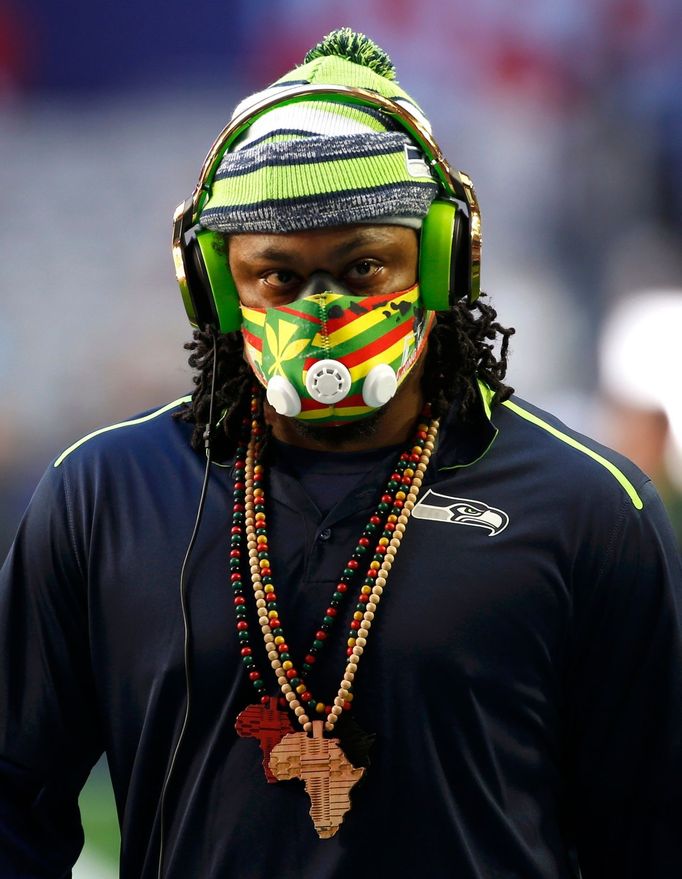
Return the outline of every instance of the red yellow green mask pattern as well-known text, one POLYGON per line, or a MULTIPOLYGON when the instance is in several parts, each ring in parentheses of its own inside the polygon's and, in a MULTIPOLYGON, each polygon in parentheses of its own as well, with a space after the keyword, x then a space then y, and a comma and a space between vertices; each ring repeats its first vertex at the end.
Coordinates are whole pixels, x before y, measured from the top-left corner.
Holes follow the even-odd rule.
POLYGON ((314 293, 282 306, 263 308, 242 307, 242 330, 247 358, 257 378, 267 390, 267 398, 278 413, 314 423, 341 423, 366 417, 389 401, 420 357, 436 315, 421 306, 419 287, 415 285, 403 291, 369 296, 358 296, 332 292, 314 293))

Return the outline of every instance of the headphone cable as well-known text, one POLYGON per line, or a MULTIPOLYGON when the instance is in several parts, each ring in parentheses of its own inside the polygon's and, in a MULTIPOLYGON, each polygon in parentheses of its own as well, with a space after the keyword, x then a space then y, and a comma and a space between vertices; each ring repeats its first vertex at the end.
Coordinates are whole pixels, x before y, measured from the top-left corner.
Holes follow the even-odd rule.
POLYGON ((157 879, 162 879, 165 848, 165 814, 167 793, 181 747, 188 727, 191 705, 191 629, 188 603, 186 570, 195 545, 204 511, 210 472, 211 457, 210 432, 213 421, 213 414, 217 367, 217 341, 215 332, 211 329, 213 348, 213 358, 208 420, 203 433, 206 457, 206 462, 202 486, 192 533, 186 550, 181 569, 179 590, 183 622, 184 640, 183 648, 185 688, 185 709, 182 725, 172 755, 162 788, 159 804, 160 813, 159 824, 159 853, 157 879))

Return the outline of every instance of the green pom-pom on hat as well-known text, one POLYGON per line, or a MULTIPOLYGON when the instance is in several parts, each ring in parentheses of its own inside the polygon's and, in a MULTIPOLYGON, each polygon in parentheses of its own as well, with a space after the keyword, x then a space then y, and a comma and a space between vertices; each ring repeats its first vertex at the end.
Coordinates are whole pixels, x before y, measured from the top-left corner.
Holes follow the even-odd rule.
POLYGON ((388 54, 373 41, 363 33, 355 32, 347 27, 334 30, 326 36, 306 54, 303 64, 306 64, 318 58, 336 56, 369 69, 389 80, 396 80, 396 70, 388 54))

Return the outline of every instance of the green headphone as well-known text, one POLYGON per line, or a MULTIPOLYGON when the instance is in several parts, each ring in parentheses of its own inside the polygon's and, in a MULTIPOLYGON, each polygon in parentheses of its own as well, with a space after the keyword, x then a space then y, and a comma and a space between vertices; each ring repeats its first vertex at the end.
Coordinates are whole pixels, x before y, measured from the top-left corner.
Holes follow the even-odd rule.
POLYGON ((443 311, 450 309, 458 299, 466 298, 471 306, 480 293, 481 218, 472 182, 465 173, 451 169, 437 144, 422 122, 401 104, 364 88, 322 85, 298 85, 281 89, 278 94, 256 102, 232 120, 217 137, 205 160, 193 195, 178 206, 174 214, 172 251, 177 279, 190 323, 197 327, 209 326, 220 333, 239 331, 242 321, 237 290, 229 268, 221 234, 200 228, 198 217, 210 193, 214 176, 223 156, 241 133, 263 114, 274 108, 303 101, 318 100, 358 104, 376 109, 397 121, 423 152, 439 184, 439 192, 423 221, 420 236, 418 277, 423 304, 428 310, 443 311))

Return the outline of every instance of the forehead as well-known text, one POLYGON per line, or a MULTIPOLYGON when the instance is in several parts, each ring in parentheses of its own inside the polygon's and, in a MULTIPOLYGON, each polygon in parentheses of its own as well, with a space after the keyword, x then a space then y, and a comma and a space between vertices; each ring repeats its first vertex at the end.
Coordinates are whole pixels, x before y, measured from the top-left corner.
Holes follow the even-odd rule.
POLYGON ((246 233, 231 235, 228 242, 230 259, 252 259, 257 258, 274 260, 324 254, 325 256, 342 258, 367 248, 374 249, 387 249, 404 247, 411 241, 416 241, 416 234, 413 229, 402 226, 383 224, 381 225, 356 225, 326 228, 287 233, 246 233))

